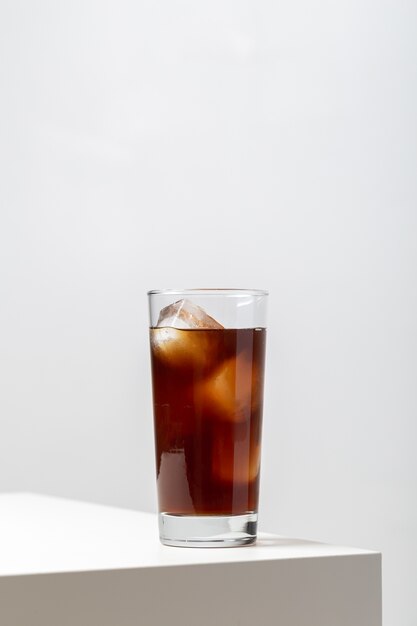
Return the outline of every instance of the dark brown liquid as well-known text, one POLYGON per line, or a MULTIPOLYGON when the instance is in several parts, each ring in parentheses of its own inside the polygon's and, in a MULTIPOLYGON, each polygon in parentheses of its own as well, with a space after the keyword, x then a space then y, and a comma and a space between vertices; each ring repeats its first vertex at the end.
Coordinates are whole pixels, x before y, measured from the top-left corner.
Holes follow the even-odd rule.
POLYGON ((258 497, 265 344, 266 330, 262 329, 179 330, 170 328, 150 329, 158 494, 160 511, 178 514, 240 514, 257 510, 258 497))

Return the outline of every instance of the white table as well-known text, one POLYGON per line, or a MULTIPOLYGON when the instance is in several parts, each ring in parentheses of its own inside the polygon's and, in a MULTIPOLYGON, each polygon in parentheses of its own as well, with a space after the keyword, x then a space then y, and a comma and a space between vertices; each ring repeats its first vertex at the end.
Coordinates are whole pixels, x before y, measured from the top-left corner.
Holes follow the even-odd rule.
POLYGON ((381 554, 365 550, 335 546, 261 533, 256 545, 242 548, 212 549, 173 548, 160 545, 157 534, 157 517, 151 514, 31 494, 2 494, 0 500, 0 626, 209 626, 270 626, 381 626, 381 554))

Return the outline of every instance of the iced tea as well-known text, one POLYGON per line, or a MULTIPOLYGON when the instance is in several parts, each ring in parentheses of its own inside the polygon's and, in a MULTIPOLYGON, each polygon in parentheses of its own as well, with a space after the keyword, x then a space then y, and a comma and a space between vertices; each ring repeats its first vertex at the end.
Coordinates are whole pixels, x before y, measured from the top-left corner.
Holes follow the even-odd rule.
POLYGON ((212 328, 174 328, 166 325, 150 328, 157 478, 159 511, 177 515, 240 515, 257 510, 258 498, 266 328, 223 328, 219 324, 212 328))

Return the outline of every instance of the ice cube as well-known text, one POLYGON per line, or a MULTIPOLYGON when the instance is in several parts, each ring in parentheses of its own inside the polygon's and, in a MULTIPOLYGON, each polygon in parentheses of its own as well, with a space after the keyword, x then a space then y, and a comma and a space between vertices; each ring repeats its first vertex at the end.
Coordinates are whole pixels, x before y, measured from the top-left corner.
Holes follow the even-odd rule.
POLYGON ((197 393, 206 412, 220 419, 236 422, 243 422, 250 419, 252 411, 258 409, 262 392, 258 370, 252 363, 251 357, 244 352, 225 361, 205 379, 197 393))
POLYGON ((234 432, 232 435, 217 438, 213 443, 212 454, 212 471, 217 480, 233 483, 239 483, 243 484, 248 483, 256 479, 258 475, 260 466, 260 445, 257 443, 251 445, 246 437, 243 441, 237 441, 234 432))
POLYGON ((179 329, 170 327, 163 327, 150 329, 151 346, 153 357, 174 370, 189 371, 197 368, 199 375, 208 372, 212 369, 216 359, 217 347, 219 343, 219 337, 208 337, 206 332, 198 332, 198 329, 194 330, 179 329))
POLYGON ((198 367, 202 371, 207 371, 215 361, 219 338, 215 336, 207 336, 212 333, 196 332, 189 331, 198 331, 222 329, 223 327, 200 307, 187 300, 181 300, 168 306, 161 310, 156 328, 151 329, 151 345, 154 356, 168 366, 182 370, 198 367))
POLYGON ((157 324, 157 327, 171 327, 181 329, 190 329, 194 328, 205 329, 221 329, 224 327, 206 313, 204 309, 188 300, 184 299, 169 305, 161 310, 157 324))
POLYGON ((199 334, 190 333, 183 330, 171 327, 165 327, 151 329, 150 333, 152 352, 154 357, 165 365, 173 368, 182 370, 191 368, 202 359, 204 355, 201 351, 199 344, 199 334))

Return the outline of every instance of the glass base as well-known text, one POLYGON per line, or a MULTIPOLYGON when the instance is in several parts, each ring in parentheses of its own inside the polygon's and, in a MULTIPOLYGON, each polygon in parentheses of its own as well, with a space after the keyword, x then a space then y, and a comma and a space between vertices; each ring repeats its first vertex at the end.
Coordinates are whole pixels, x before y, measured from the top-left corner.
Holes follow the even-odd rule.
POLYGON ((198 516, 190 516, 159 513, 159 523, 160 539, 163 545, 179 547, 236 547, 251 544, 256 541, 257 523, 257 513, 252 512, 243 515, 217 516, 202 515, 198 516))

